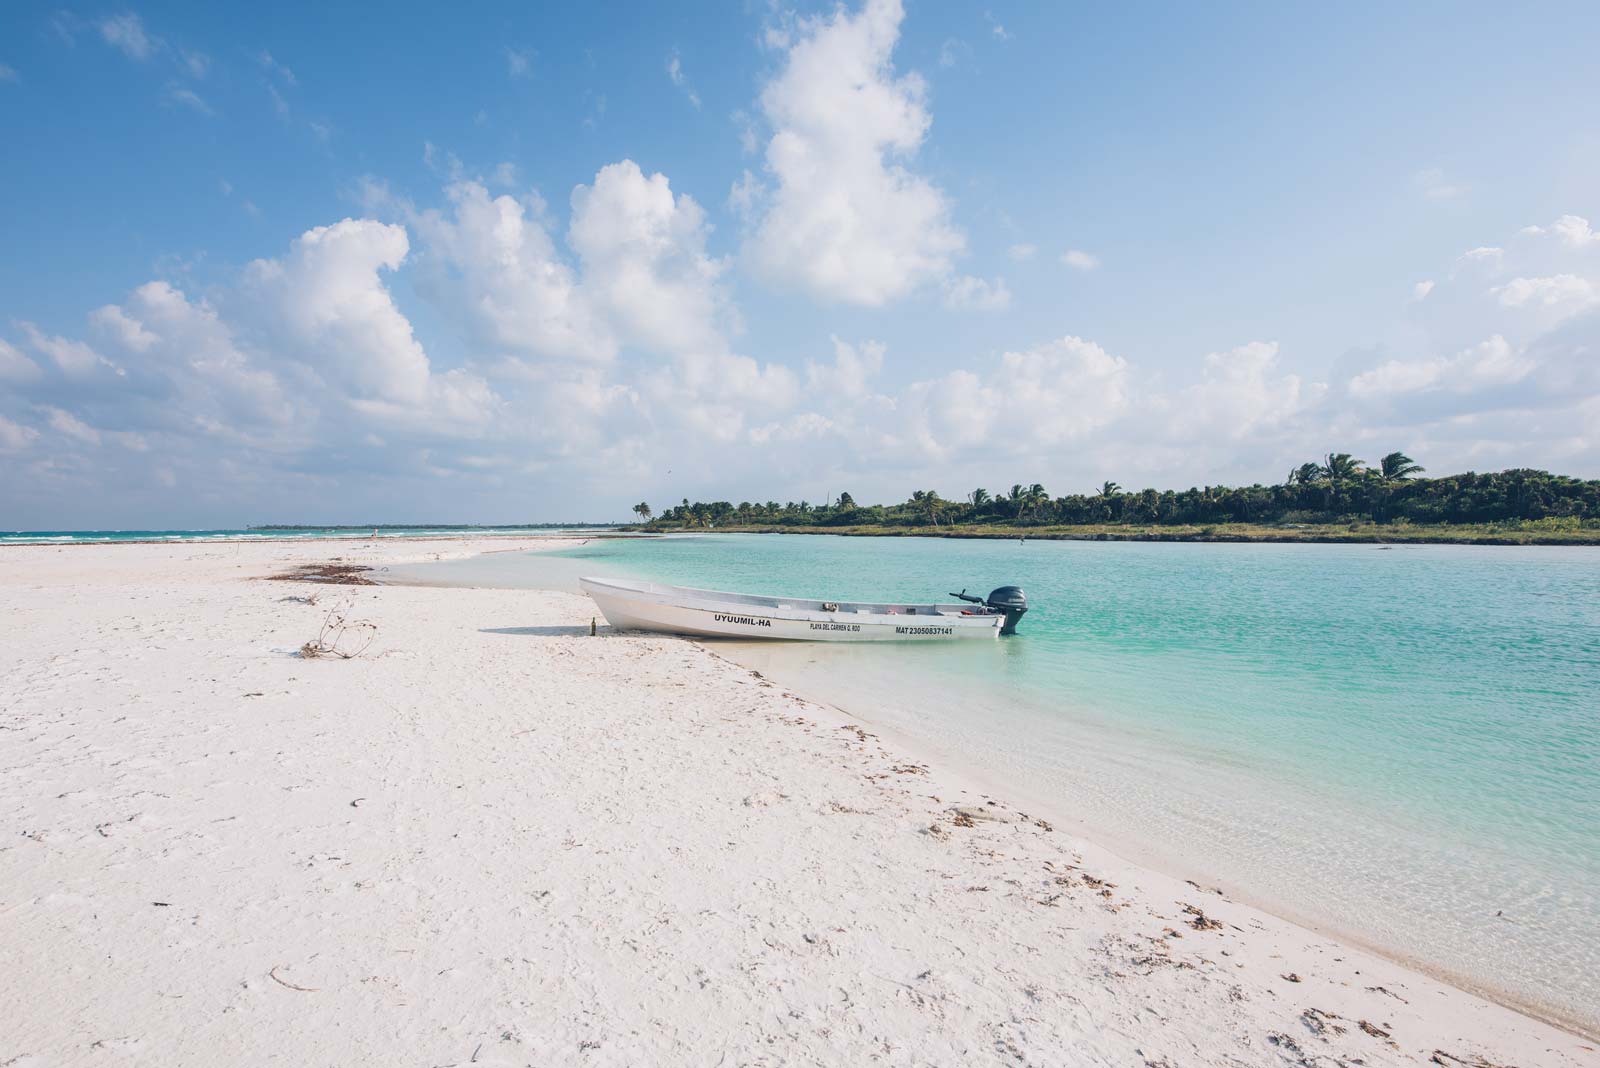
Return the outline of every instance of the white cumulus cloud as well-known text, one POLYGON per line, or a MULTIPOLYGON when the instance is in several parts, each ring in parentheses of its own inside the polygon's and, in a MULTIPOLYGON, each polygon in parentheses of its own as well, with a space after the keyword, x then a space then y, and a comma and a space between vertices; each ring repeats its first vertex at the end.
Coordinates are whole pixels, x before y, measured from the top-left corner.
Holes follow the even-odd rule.
POLYGON ((51 359, 62 372, 70 377, 82 378, 93 374, 103 367, 115 370, 113 365, 89 345, 81 341, 60 336, 46 335, 32 323, 24 321, 18 324, 27 336, 32 347, 41 354, 51 359))
POLYGON ((849 343, 833 335, 834 358, 831 363, 806 362, 807 387, 815 393, 848 400, 859 400, 870 394, 872 381, 882 370, 886 347, 883 343, 870 340, 858 343, 849 343))
POLYGON ((882 305, 947 276, 965 240, 950 220, 948 198, 931 182, 908 168, 930 126, 925 82, 915 74, 897 75, 891 62, 904 12, 899 0, 867 0, 857 13, 838 8, 830 15, 800 21, 792 33, 774 33, 771 40, 788 48, 782 70, 761 94, 761 109, 773 131, 766 150, 765 167, 773 186, 764 203, 764 213, 747 241, 746 254, 768 278, 803 289, 824 300, 870 306, 882 305))
POLYGON ((1587 219, 1576 215, 1567 214, 1561 217, 1548 227, 1530 226, 1523 229, 1522 234, 1533 235, 1554 234, 1569 247, 1579 249, 1600 246, 1600 233, 1592 229, 1587 219))
POLYGON ((1004 310, 1010 306, 1011 294, 1004 278, 997 278, 992 281, 972 276, 960 276, 947 281, 944 288, 943 300, 946 307, 959 310, 990 311, 1004 310))
POLYGON ((562 259, 541 217, 545 205, 535 197, 493 196, 477 181, 457 181, 446 188, 450 213, 432 209, 411 216, 427 256, 422 265, 425 289, 488 344, 513 353, 562 357, 600 363, 614 357, 617 343, 593 314, 573 268, 562 259))
POLYGON ((621 331, 635 343, 671 352, 714 351, 722 348, 723 299, 717 283, 725 265, 705 251, 708 228, 702 208, 686 194, 675 195, 665 174, 645 175, 632 160, 624 160, 600 169, 592 186, 579 186, 573 193, 569 240, 581 263, 584 285, 597 305, 605 309, 621 331))
POLYGON ((1547 308, 1565 305, 1584 305, 1596 300, 1595 286, 1587 279, 1571 274, 1564 273, 1547 277, 1526 278, 1518 277, 1491 290, 1506 307, 1542 306, 1547 308))
POLYGON ((34 379, 40 376, 41 372, 38 366, 17 348, 0 338, 0 380, 24 381, 34 379))
POLYGON ((913 443, 926 456, 938 459, 981 447, 1007 452, 1031 453, 1079 440, 1114 421, 1129 404, 1129 364, 1093 342, 1074 336, 1068 336, 1030 349, 1004 352, 992 366, 977 372, 963 369, 909 386, 898 406, 913 443))
POLYGON ((1451 356, 1428 358, 1410 361, 1390 360, 1371 370, 1355 376, 1349 384, 1350 394, 1360 398, 1386 398, 1398 395, 1438 389, 1461 393, 1487 388, 1506 386, 1522 380, 1535 369, 1536 363, 1498 334, 1477 345, 1451 356))
POLYGON ((1201 362, 1201 381, 1182 390, 1177 399, 1171 431, 1204 439, 1217 435, 1237 440, 1261 434, 1291 420, 1322 395, 1324 387, 1304 384, 1299 375, 1278 372, 1279 346, 1274 342, 1256 341, 1222 352, 1207 354, 1201 362))
POLYGON ((280 260, 256 260, 245 271, 250 285, 276 315, 275 326, 304 351, 306 360, 325 376, 343 381, 364 397, 408 404, 423 404, 428 391, 429 361, 406 319, 396 307, 379 273, 398 269, 410 250, 405 228, 369 220, 346 219, 338 223, 309 230, 294 241, 287 256, 280 260))

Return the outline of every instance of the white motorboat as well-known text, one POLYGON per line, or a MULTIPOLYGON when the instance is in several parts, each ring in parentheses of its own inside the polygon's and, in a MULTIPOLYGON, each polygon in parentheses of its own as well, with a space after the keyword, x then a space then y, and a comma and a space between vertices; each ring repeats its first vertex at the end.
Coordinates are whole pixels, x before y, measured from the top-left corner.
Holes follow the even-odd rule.
POLYGON ((580 578, 580 587, 593 599, 609 623, 617 629, 651 631, 695 636, 816 641, 920 641, 976 638, 989 639, 1011 634, 1027 608, 1024 592, 1016 586, 999 587, 985 599, 963 593, 953 595, 960 603, 890 604, 814 600, 729 593, 618 579, 580 578))

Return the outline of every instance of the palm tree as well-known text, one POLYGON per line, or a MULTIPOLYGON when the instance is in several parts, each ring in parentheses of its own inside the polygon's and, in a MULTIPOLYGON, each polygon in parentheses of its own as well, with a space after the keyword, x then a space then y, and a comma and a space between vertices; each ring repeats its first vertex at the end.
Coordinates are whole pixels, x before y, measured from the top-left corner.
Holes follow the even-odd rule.
POLYGON ((1350 453, 1331 453, 1326 456, 1321 472, 1328 484, 1327 507, 1332 508, 1338 497, 1340 485, 1355 480, 1362 473, 1364 461, 1355 459, 1350 453))
POLYGON ((1323 466, 1313 462, 1308 462, 1291 471, 1287 485, 1303 486, 1312 485, 1323 479, 1323 466))
POLYGON ((855 509, 856 505, 851 494, 847 492, 843 492, 838 499, 837 508, 841 511, 849 511, 855 509))
POLYGON ((1426 469, 1417 464, 1402 452, 1397 451, 1386 455, 1380 460, 1380 472, 1383 479, 1387 481, 1399 481, 1404 480, 1412 475, 1423 473, 1426 469))
POLYGON ((1098 492, 1103 513, 1107 519, 1115 518, 1116 505, 1120 502, 1121 486, 1113 481, 1105 481, 1098 492))
POLYGON ((1024 503, 1031 516, 1037 519, 1042 508, 1049 503, 1050 499, 1042 484, 1034 483, 1024 491, 1024 503))
POLYGON ((1006 498, 1007 503, 1012 515, 1016 518, 1020 516, 1024 505, 1025 491, 1023 486, 1019 483, 1012 486, 1006 498))
POLYGON ((653 511, 650 505, 644 501, 632 507, 632 511, 639 516, 642 522, 648 523, 652 517, 653 511))
POLYGON ((911 499, 912 503, 916 504, 934 526, 938 526, 939 518, 945 509, 947 503, 941 498, 936 490, 919 491, 914 491, 911 499))
POLYGON ((1365 462, 1354 458, 1348 453, 1334 453, 1326 455, 1323 473, 1329 482, 1336 486, 1342 482, 1352 481, 1360 475, 1365 462))
POLYGON ((991 499, 989 491, 982 488, 977 488, 968 495, 968 500, 976 510, 981 510, 991 499))

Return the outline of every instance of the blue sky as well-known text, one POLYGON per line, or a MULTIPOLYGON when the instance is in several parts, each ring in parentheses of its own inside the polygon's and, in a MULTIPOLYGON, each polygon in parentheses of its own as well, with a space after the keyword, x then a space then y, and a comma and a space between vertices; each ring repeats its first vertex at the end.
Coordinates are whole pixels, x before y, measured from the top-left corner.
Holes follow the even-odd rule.
POLYGON ((844 5, 479 6, 447 17, 434 8, 6 5, 0 25, 0 528, 229 524, 271 521, 519 520, 623 516, 636 500, 884 498, 1040 481, 1058 495, 1112 480, 1135 487, 1268 480, 1325 451, 1409 452, 1435 472, 1528 465, 1600 477, 1600 96, 1600 10, 1592 4, 1173 7, 1107 11, 1050 6, 873 2, 844 5))

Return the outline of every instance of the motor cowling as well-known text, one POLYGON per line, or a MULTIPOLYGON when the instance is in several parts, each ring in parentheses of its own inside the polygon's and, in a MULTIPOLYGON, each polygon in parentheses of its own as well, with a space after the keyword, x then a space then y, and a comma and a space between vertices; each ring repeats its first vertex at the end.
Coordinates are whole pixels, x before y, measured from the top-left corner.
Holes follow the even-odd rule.
POLYGON ((993 610, 1003 613, 1005 618, 999 633, 1004 636, 1014 634, 1018 623, 1028 609, 1026 597, 1022 588, 1012 585, 995 588, 984 602, 985 606, 993 610))

